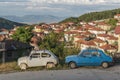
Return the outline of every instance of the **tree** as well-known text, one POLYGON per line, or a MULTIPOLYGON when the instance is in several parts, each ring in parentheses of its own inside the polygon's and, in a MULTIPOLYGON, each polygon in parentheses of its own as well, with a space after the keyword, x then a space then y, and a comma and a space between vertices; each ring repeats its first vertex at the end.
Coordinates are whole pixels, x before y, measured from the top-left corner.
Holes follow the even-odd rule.
POLYGON ((19 27, 16 31, 11 37, 15 40, 17 40, 25 43, 29 43, 29 42, 33 35, 32 32, 32 28, 31 27, 27 28, 23 27, 19 27))
POLYGON ((59 57, 63 57, 63 56, 64 51, 63 53, 64 49, 63 51, 64 47, 64 42, 62 42, 58 41, 62 38, 60 37, 64 37, 63 36, 62 32, 61 34, 56 34, 58 33, 51 32, 50 34, 45 36, 43 40, 40 44, 40 48, 43 49, 47 49, 51 51, 57 55, 59 57))
POLYGON ((111 29, 111 30, 115 29, 116 25, 118 21, 119 20, 117 20, 113 18, 109 19, 109 21, 107 23, 112 26, 111 29))

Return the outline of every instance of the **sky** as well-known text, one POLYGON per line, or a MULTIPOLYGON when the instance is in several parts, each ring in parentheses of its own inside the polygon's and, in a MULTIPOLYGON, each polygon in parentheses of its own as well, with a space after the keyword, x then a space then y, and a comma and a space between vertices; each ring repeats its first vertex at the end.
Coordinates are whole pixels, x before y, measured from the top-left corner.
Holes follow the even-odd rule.
POLYGON ((76 17, 81 15, 85 13, 92 12, 100 11, 104 10, 108 10, 113 9, 120 8, 120 0, 0 0, 0 16, 13 15, 19 16, 30 15, 51 15, 64 17, 67 16, 74 16, 76 17))

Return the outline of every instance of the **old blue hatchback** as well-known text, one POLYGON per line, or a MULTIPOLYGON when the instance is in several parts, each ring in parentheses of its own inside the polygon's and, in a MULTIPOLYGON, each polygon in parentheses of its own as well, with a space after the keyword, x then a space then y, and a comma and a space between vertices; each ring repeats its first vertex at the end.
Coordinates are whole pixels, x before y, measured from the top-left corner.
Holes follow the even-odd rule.
POLYGON ((65 62, 67 63, 69 67, 73 69, 74 68, 82 66, 103 66, 101 67, 106 68, 110 66, 113 62, 113 61, 112 57, 111 57, 106 54, 105 53, 105 52, 99 49, 96 49, 89 48, 82 50, 78 55, 74 55, 68 56, 65 58, 65 62))

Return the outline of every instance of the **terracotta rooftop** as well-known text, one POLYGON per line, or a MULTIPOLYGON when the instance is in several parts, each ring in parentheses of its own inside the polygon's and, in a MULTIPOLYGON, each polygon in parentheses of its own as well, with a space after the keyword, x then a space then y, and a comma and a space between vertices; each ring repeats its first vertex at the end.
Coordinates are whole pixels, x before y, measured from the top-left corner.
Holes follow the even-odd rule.
POLYGON ((65 32, 65 34, 77 34, 79 32, 73 31, 69 31, 65 32))
POLYGON ((95 46, 97 45, 93 42, 95 41, 90 40, 92 41, 86 41, 82 39, 75 42, 82 44, 89 46, 95 46))
POLYGON ((120 14, 116 14, 115 16, 120 16, 120 14))
POLYGON ((91 28, 90 30, 99 31, 105 31, 103 29, 94 27, 95 28, 91 28))
POLYGON ((112 50, 117 49, 117 47, 109 44, 107 44, 100 47, 101 48, 105 50, 112 50))
POLYGON ((106 34, 98 34, 99 37, 110 37, 110 35, 106 34))
POLYGON ((118 34, 120 34, 120 26, 117 26, 115 29, 115 33, 118 34))
POLYGON ((104 41, 98 38, 97 38, 92 41, 99 43, 104 43, 104 41))

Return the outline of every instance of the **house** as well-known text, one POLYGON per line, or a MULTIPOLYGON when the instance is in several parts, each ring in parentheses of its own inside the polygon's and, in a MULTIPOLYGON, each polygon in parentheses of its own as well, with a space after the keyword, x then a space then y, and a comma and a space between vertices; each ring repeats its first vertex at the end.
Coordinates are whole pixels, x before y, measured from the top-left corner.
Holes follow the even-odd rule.
POLYGON ((42 28, 41 27, 43 26, 36 25, 33 30, 35 32, 42 32, 42 28))
POLYGON ((25 51, 28 51, 33 48, 33 47, 28 44, 13 40, 5 40, 1 42, 0 41, 1 46, 0 44, 0 60, 1 58, 0 62, 12 61, 16 60, 20 57, 29 54, 25 51))
POLYGON ((88 24, 86 22, 82 21, 78 23, 81 25, 83 25, 81 26, 88 24))
POLYGON ((116 44, 118 42, 118 38, 113 36, 109 36, 108 38, 107 36, 107 42, 110 44, 116 44))
POLYGON ((104 22, 98 22, 96 27, 100 28, 106 31, 110 30, 112 26, 104 22))
POLYGON ((75 40, 74 39, 73 37, 78 34, 78 32, 70 31, 66 31, 64 34, 65 41, 68 42, 75 40))
POLYGON ((107 52, 112 53, 113 53, 117 52, 117 48, 118 50, 117 46, 116 46, 109 44, 105 44, 107 45, 100 46, 100 48, 107 52))
POLYGON ((93 41, 97 46, 98 47, 102 46, 106 44, 106 42, 98 38, 95 38, 93 41))
POLYGON ((96 37, 104 41, 107 41, 107 38, 111 36, 107 34, 97 34, 96 37))
POLYGON ((97 25, 96 22, 89 22, 88 24, 92 26, 96 26, 97 25))
POLYGON ((119 23, 118 21, 116 25, 119 26, 120 26, 120 20, 119 23))
POLYGON ((4 35, 4 36, 7 40, 9 37, 9 30, 5 29, 0 29, 0 35, 4 35))
POLYGON ((96 48, 97 46, 92 40, 88 41, 84 40, 79 40, 75 42, 75 47, 76 47, 82 50, 82 49, 89 48, 89 47, 96 48))
POLYGON ((105 34, 106 32, 106 31, 100 28, 99 28, 93 27, 95 28, 90 28, 88 31, 96 35, 99 34, 105 34))
POLYGON ((44 39, 45 34, 43 33, 45 32, 33 32, 34 35, 41 38, 42 39, 44 39))
POLYGON ((120 52, 120 26, 116 26, 115 30, 115 34, 119 35, 118 36, 118 52, 120 52))
POLYGON ((85 41, 81 42, 81 50, 87 48, 91 47, 92 48, 96 48, 97 46, 92 40, 90 41, 85 41))
POLYGON ((74 41, 72 42, 76 43, 74 42, 81 40, 85 40, 86 36, 84 35, 76 35, 78 36, 74 36, 74 41))
POLYGON ((115 15, 114 16, 115 19, 120 20, 120 14, 117 14, 115 15))

